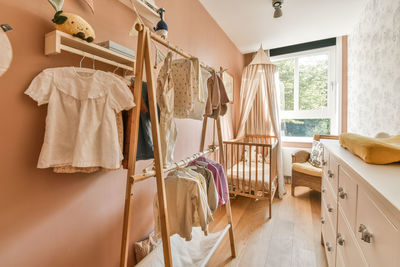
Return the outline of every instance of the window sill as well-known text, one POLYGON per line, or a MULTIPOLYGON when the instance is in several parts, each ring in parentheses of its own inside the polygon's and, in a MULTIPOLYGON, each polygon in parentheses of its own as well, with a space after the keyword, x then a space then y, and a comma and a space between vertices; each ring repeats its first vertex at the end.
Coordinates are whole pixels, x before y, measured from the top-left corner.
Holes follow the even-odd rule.
POLYGON ((283 147, 305 148, 311 148, 313 139, 312 137, 282 137, 283 147))

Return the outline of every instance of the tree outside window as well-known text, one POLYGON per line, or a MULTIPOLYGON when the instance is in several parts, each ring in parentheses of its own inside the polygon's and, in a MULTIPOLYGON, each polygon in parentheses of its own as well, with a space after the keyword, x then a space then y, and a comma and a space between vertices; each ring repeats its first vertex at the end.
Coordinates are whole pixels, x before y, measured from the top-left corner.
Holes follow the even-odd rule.
POLYGON ((281 118, 283 135, 295 137, 311 137, 315 134, 331 134, 334 127, 335 119, 335 103, 334 90, 331 90, 330 85, 334 84, 331 80, 335 75, 334 53, 334 49, 330 48, 323 51, 305 53, 280 59, 272 59, 279 69, 280 89, 281 118))

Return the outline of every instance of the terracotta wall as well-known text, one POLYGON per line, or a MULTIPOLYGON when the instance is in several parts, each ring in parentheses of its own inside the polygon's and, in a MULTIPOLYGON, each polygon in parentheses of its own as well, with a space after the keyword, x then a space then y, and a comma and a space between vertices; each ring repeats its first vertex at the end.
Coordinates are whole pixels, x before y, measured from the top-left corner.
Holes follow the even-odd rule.
MULTIPOLYGON (((43 139, 46 113, 46 106, 37 107, 36 103, 23 93, 33 78, 44 68, 63 66, 79 65, 80 57, 65 53, 61 55, 49 57, 44 56, 44 34, 54 29, 50 20, 55 13, 46 0, 36 1, 14 1, 0 0, 0 23, 9 23, 15 29, 8 34, 14 49, 14 58, 10 70, 0 78, 0 120, 2 125, 0 134, 0 266, 55 266, 59 267, 66 266, 118 266, 119 259, 126 171, 122 170, 106 173, 67 175, 54 174, 51 170, 37 170, 36 165, 43 139)), ((243 63, 242 55, 197 0, 164 0, 157 3, 168 11, 166 16, 170 29, 170 41, 215 67, 221 66, 229 68, 235 79, 236 99, 238 99, 239 84, 243 63)), ((79 0, 70 0, 65 3, 64 10, 77 13, 86 18, 96 30, 97 36, 96 41, 112 40, 136 50, 136 40, 127 35, 135 19, 134 14, 117 0, 95 0, 95 15, 79 0)), ((155 190, 154 180, 149 180, 136 185, 134 191, 134 201, 131 242, 145 236, 153 228, 152 201, 155 190)), ((178 122, 178 140, 176 158, 180 159, 198 150, 200 139, 201 122, 187 120, 178 122)), ((141 169, 149 162, 140 162, 137 169, 141 169)), ((107 70, 106 66, 97 63, 98 68, 107 70)), ((85 66, 91 66, 91 60, 85 60, 85 66)))

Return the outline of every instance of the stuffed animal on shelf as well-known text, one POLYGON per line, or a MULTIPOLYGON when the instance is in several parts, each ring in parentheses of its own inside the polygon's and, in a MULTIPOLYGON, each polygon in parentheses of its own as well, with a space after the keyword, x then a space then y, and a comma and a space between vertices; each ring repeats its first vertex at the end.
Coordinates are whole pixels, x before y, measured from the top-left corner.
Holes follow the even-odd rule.
POLYGON ((154 27, 154 31, 163 38, 166 39, 168 35, 168 27, 165 21, 164 20, 164 15, 165 9, 161 8, 156 12, 160 14, 160 18, 162 19, 158 22, 156 27, 154 27))
POLYGON ((93 29, 88 22, 87 22, 81 17, 75 14, 63 12, 62 7, 65 0, 48 0, 51 5, 53 6, 56 11, 53 20, 52 20, 56 27, 56 29, 69 34, 73 36, 77 37, 88 42, 92 42, 95 38, 95 33, 93 29))

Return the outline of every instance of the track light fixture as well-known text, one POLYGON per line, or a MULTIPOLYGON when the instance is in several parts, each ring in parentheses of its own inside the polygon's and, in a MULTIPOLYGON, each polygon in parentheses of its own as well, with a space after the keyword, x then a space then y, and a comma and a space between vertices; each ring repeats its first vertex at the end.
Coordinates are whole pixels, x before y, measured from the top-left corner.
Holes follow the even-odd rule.
POLYGON ((283 0, 272 0, 272 4, 275 10, 274 14, 274 18, 278 18, 282 16, 282 12, 281 7, 282 9, 283 0))

